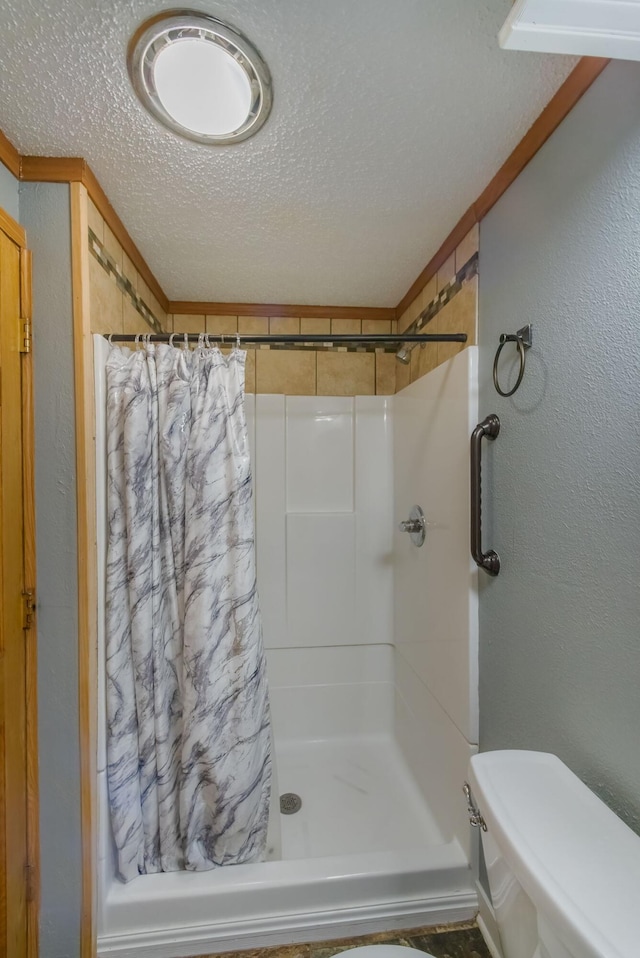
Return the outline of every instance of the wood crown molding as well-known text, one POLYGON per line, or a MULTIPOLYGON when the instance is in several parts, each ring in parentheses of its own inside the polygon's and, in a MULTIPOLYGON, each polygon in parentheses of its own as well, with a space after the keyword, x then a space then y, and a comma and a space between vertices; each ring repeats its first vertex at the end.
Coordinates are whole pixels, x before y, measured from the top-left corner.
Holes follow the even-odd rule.
POLYGON ((0 130, 0 160, 16 178, 20 178, 20 155, 18 151, 8 139, 4 133, 0 130))
POLYGON ((95 175, 84 159, 75 157, 53 157, 21 156, 0 130, 0 159, 15 176, 28 181, 61 182, 80 182, 84 184, 93 202, 143 279, 166 313, 201 315, 290 316, 309 318, 346 318, 386 320, 399 318, 451 254, 470 229, 486 215, 568 114, 610 61, 604 58, 583 57, 478 198, 466 211, 395 308, 284 305, 280 304, 224 303, 169 300, 111 204, 95 175))
POLYGON ((466 211, 396 307, 396 318, 400 317, 437 271, 454 251, 458 244, 475 224, 480 222, 514 181, 609 63, 610 59, 583 57, 558 90, 478 198, 466 211))
POLYGON ((277 317, 317 318, 347 319, 389 321, 395 319, 395 307, 360 307, 278 304, 238 303, 225 303, 194 301, 169 301, 169 310, 171 314, 277 317))

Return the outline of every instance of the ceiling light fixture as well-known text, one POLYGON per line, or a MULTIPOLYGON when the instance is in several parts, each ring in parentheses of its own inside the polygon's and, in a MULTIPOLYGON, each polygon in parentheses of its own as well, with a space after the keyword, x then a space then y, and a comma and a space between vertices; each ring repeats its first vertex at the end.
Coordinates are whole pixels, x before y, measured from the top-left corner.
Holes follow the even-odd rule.
POLYGON ((127 60, 130 78, 138 97, 149 112, 170 130, 198 143, 222 145, 240 142, 255 134, 267 119, 272 105, 272 84, 268 67, 254 46, 235 28, 203 13, 187 11, 173 11, 154 17, 142 23, 130 41, 127 60))

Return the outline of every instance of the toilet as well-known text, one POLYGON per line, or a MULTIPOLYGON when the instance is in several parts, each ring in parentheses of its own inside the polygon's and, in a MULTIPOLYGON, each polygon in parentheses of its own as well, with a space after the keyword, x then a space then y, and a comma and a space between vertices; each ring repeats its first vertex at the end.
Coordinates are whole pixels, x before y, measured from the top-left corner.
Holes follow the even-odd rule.
POLYGON ((471 759, 469 777, 473 806, 469 810, 480 826, 489 885, 504 958, 638 958, 640 954, 640 837, 629 828, 554 755, 530 751, 499 751, 480 753, 471 759))
POLYGON ((384 944, 373 945, 357 947, 344 952, 340 952, 335 958, 340 958, 341 955, 346 955, 350 958, 419 958, 420 955, 424 958, 435 958, 431 954, 418 950, 408 946, 384 944))
MULTIPOLYGON (((508 750, 480 753, 471 759, 469 777, 471 823, 480 826, 490 892, 500 939, 491 950, 501 947, 502 958, 640 958, 640 839, 553 754, 530 751, 508 750)), ((374 945, 349 950, 349 958, 410 958, 427 954, 404 946, 374 945)))

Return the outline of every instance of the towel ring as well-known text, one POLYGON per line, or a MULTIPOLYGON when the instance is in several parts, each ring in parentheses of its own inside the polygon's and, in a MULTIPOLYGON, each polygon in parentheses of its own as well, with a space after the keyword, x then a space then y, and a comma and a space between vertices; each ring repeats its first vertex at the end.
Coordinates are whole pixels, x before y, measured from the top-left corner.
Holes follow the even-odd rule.
POLYGON ((522 382, 525 370, 526 362, 526 350, 530 348, 532 344, 532 325, 528 324, 513 334, 501 334, 493 365, 493 380, 494 386, 499 395, 506 398, 512 396, 518 389, 522 382), (508 391, 504 391, 500 385, 498 375, 498 366, 501 353, 506 343, 515 341, 519 358, 519 372, 514 386, 508 391))

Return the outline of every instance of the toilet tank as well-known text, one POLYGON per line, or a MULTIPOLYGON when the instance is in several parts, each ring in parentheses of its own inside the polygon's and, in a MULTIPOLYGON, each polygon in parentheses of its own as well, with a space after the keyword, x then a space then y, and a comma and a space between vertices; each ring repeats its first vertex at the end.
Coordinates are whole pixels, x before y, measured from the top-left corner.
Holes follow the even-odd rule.
POLYGON ((483 820, 482 838, 491 895, 505 958, 640 958, 640 839, 554 755, 539 752, 507 750, 481 753, 471 758, 469 780, 472 796, 483 820))

